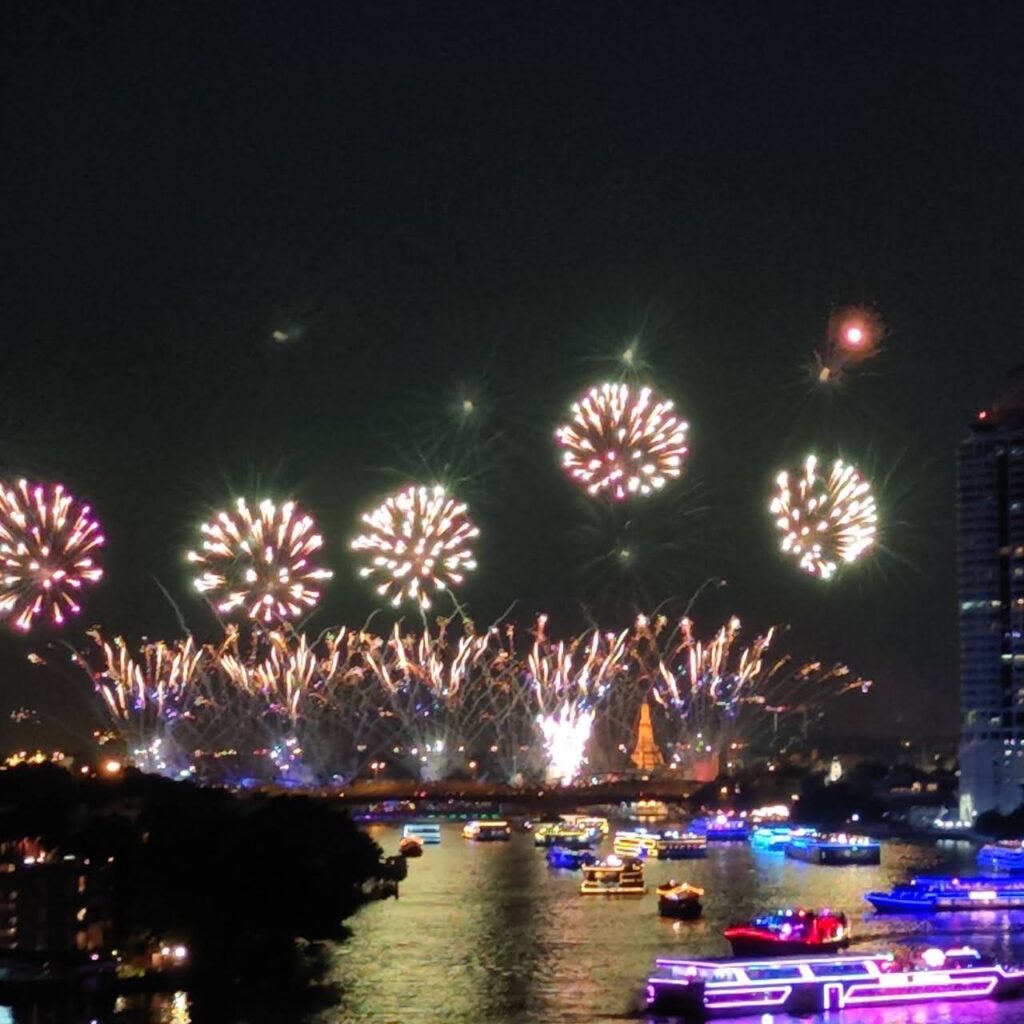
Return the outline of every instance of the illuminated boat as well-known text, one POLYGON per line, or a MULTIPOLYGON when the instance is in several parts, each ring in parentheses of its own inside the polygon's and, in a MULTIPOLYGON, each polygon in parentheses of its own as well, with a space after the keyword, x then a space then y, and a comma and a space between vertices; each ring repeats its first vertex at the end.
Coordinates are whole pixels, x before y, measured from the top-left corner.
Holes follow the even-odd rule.
POLYGON ((420 838, 413 836, 406 836, 400 840, 398 850, 400 855, 407 858, 413 858, 423 856, 424 843, 420 838))
POLYGON ((616 833, 613 844, 614 852, 620 856, 645 857, 666 860, 688 859, 704 857, 707 851, 707 838, 703 835, 673 830, 653 832, 640 829, 632 831, 620 831, 616 833))
POLYGON ((1003 841, 986 845, 981 848, 977 856, 977 862, 982 869, 1008 873, 1024 873, 1024 844, 1020 841, 1003 841))
POLYGON ((643 862, 639 859, 612 855, 604 859, 582 867, 583 877, 580 890, 582 895, 643 895, 647 890, 644 880, 643 862))
POLYGON ((686 920, 693 920, 701 916, 702 910, 700 898, 705 893, 702 888, 696 887, 673 880, 657 887, 659 914, 663 917, 686 920))
POLYGON ((691 821, 690 832, 706 835, 707 841, 747 841, 749 830, 746 820, 734 818, 723 814, 718 814, 711 818, 698 818, 691 821))
POLYGON ((787 844, 794 838, 812 835, 815 830, 804 828, 796 828, 786 825, 757 826, 750 835, 750 844, 752 849, 756 850, 783 853, 787 844))
POLYGON ((879 913, 918 914, 988 910, 1005 910, 1024 909, 1024 879, 989 878, 985 877, 965 878, 936 876, 913 878, 910 882, 898 885, 888 893, 876 892, 865 893, 865 897, 879 913))
POLYGON ((590 849, 598 842, 599 833, 576 824, 564 822, 539 825, 533 830, 534 840, 534 845, 538 847, 550 847, 557 845, 574 849, 590 849))
POLYGON ((891 954, 794 957, 773 960, 755 959, 702 960, 692 959, 658 959, 644 991, 650 1012, 699 1019, 785 1013, 802 1015, 837 1010, 935 1002, 951 1003, 1018 997, 1024 990, 1024 970, 1010 968, 983 957, 976 950, 967 947, 951 950, 927 949, 916 962, 902 963, 891 954))
POLYGON ((585 866, 596 862, 598 856, 588 849, 579 849, 558 845, 548 847, 546 858, 549 865, 554 868, 570 870, 578 870, 585 866))
POLYGON ((589 832, 607 835, 610 829, 609 820, 605 817, 572 813, 560 815, 561 820, 570 825, 579 827, 589 832))
POLYGON ((508 841, 511 837, 511 830, 508 822, 501 820, 488 820, 484 821, 471 821, 466 824, 462 831, 463 838, 481 842, 492 841, 508 841))
POLYGON ((853 865, 880 865, 881 853, 880 843, 869 838, 841 833, 829 834, 813 833, 806 836, 795 836, 785 847, 786 857, 820 865, 840 866, 853 865))
POLYGON ((760 916, 747 923, 730 925, 723 933, 736 956, 787 956, 801 954, 811 955, 837 952, 850 944, 848 921, 845 915, 827 910, 787 909, 760 916))
POLYGON ((403 838, 417 838, 425 845, 437 845, 441 843, 441 836, 440 825, 435 822, 415 822, 404 824, 402 832, 403 838))

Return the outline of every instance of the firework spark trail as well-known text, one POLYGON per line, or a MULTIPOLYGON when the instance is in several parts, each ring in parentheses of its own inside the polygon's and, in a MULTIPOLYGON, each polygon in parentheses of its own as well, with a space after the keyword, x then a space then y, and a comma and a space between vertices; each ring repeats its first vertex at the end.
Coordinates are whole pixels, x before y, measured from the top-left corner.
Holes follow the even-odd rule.
POLYGON ((443 487, 430 488, 410 486, 390 497, 376 509, 360 517, 369 530, 351 541, 352 550, 371 554, 370 564, 359 571, 362 578, 380 578, 376 590, 396 607, 404 601, 417 603, 424 611, 431 606, 431 592, 450 590, 463 582, 465 572, 476 568, 470 542, 479 536, 479 530, 467 516, 467 506, 447 496, 443 487))
POLYGON ((221 595, 216 607, 221 614, 243 609, 250 618, 267 623, 294 618, 313 608, 319 601, 321 583, 332 578, 332 571, 313 565, 310 560, 324 545, 314 520, 290 500, 279 507, 269 500, 261 501, 256 513, 240 498, 233 513, 222 511, 200 528, 204 538, 200 550, 188 552, 187 559, 204 570, 193 582, 201 594, 221 595))
POLYGON ((110 725, 124 739, 130 757, 141 769, 175 775, 187 765, 187 759, 182 744, 183 723, 194 718, 202 701, 201 680, 208 664, 209 652, 195 644, 191 637, 170 643, 162 641, 145 642, 134 655, 122 637, 115 637, 112 642, 105 640, 99 630, 87 631, 94 647, 86 653, 74 652, 71 661, 87 673, 101 699, 110 725))
POLYGON ((775 525, 782 535, 781 550, 797 559, 801 570, 825 580, 833 576, 841 563, 853 563, 872 547, 876 537, 878 516, 870 485, 855 468, 839 459, 835 460, 827 477, 819 476, 816 456, 810 455, 805 459, 802 476, 792 486, 788 472, 780 472, 776 480, 778 491, 768 508, 776 518, 775 525))
POLYGON ((545 635, 547 617, 543 615, 538 618, 534 633, 535 641, 527 660, 527 671, 536 708, 536 719, 544 739, 550 774, 564 785, 571 783, 579 774, 594 721, 596 708, 624 672, 628 631, 617 634, 602 634, 596 630, 569 643, 550 644, 545 635), (577 655, 582 655, 582 663, 576 663, 577 655))
POLYGON ((67 616, 81 612, 78 596, 84 585, 98 582, 103 574, 92 554, 105 543, 101 528, 88 506, 81 504, 60 485, 34 484, 22 479, 12 486, 0 483, 0 616, 9 620, 21 631, 28 631, 37 617, 47 616, 54 625, 63 625, 67 616))
POLYGON ((688 424, 673 413, 671 401, 657 400, 650 388, 631 389, 629 385, 607 383, 591 390, 571 406, 571 423, 558 427, 554 436, 563 449, 563 465, 569 475, 583 486, 592 497, 605 491, 618 501, 637 494, 647 495, 662 488, 668 480, 679 478, 687 451, 686 439, 688 424))
POLYGON ((493 633, 475 634, 470 623, 465 634, 454 641, 448 635, 449 621, 440 619, 437 634, 403 635, 397 623, 387 641, 368 654, 367 662, 385 692, 388 708, 397 725, 394 751, 428 778, 440 777, 478 750, 493 721, 491 682, 488 653, 493 633))
POLYGON ((747 749, 766 728, 777 730, 779 717, 821 708, 829 701, 848 692, 867 692, 872 683, 854 676, 844 664, 824 667, 820 661, 795 665, 788 654, 771 661, 767 658, 778 631, 774 627, 744 646, 740 640, 741 624, 734 615, 706 644, 695 638, 692 620, 685 618, 671 629, 665 616, 649 620, 641 615, 637 622, 630 651, 639 672, 650 681, 652 696, 664 710, 676 744, 696 758, 709 757, 716 762, 729 750, 747 749))

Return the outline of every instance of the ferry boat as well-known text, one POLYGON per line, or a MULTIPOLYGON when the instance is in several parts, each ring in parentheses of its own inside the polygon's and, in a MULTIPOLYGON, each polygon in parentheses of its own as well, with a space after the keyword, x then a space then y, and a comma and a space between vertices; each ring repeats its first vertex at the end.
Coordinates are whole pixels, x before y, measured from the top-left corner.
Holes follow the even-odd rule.
POLYGON ((977 861, 980 867, 986 870, 1009 873, 1024 873, 1024 841, 1002 841, 983 846, 978 852, 977 861))
POLYGON ((501 820, 486 820, 484 821, 471 821, 466 824, 462 831, 463 838, 478 841, 508 841, 511 837, 511 829, 507 821, 501 820))
POLYGON ((646 1002, 651 1012, 699 1019, 785 1013, 805 1015, 834 1010, 936 1002, 951 1003, 1016 997, 1024 993, 1024 970, 1008 967, 981 956, 976 949, 966 947, 950 950, 928 949, 914 962, 900 962, 893 954, 805 956, 773 960, 743 959, 708 960, 659 958, 646 984, 646 1002))
POLYGON ((841 866, 850 865, 879 865, 881 858, 881 848, 878 842, 869 838, 841 833, 828 834, 813 833, 809 835, 794 837, 785 847, 785 855, 790 858, 821 865, 841 866))
POLYGON ((722 814, 718 814, 711 818, 696 818, 691 822, 690 831, 699 834, 706 835, 707 841, 747 841, 749 830, 747 821, 722 814))
POLYGON ((850 933, 846 915, 828 910, 786 909, 757 917, 750 922, 730 925, 723 933, 736 956, 786 956, 790 955, 834 953, 850 945, 850 933))
POLYGON ((668 882, 657 887, 659 914, 663 917, 686 920, 693 920, 700 917, 703 908, 699 898, 705 893, 702 888, 692 886, 686 883, 679 883, 673 879, 668 882))
POLYGON ((402 838, 417 838, 425 845, 437 845, 441 843, 441 832, 439 823, 433 822, 414 822, 403 825, 402 838))
POLYGON ((1024 909, 1024 879, 990 878, 986 877, 960 878, 944 876, 914 877, 910 882, 897 885, 889 892, 867 892, 864 897, 880 913, 921 914, 986 910, 1005 910, 1024 909))
POLYGON ((597 856, 591 850, 573 848, 560 845, 555 845, 548 848, 546 858, 549 865, 554 868, 570 870, 578 870, 585 866, 597 862, 597 856))
POLYGON ((786 845, 793 839, 814 834, 814 830, 807 828, 796 828, 786 825, 757 826, 750 835, 750 845, 753 850, 784 853, 786 845))
POLYGON ((414 836, 406 836, 400 840, 398 850, 400 855, 407 858, 413 858, 422 856, 424 847, 423 841, 419 838, 414 836))
POLYGON ((640 829, 632 831, 620 831, 616 833, 613 844, 614 852, 620 856, 645 857, 666 860, 688 859, 704 857, 707 852, 707 836, 673 830, 650 832, 640 829))
POLYGON ((533 831, 534 845, 543 848, 558 845, 575 849, 588 849, 596 845, 600 834, 576 824, 561 822, 538 825, 533 831))
POLYGON ((568 813, 559 815, 562 821, 571 826, 576 826, 590 832, 606 835, 610 832, 609 820, 605 817, 587 815, 575 813, 568 813))
POLYGON ((604 859, 582 867, 583 879, 580 889, 582 895, 643 895, 647 890, 644 880, 643 862, 639 859, 612 855, 604 859))

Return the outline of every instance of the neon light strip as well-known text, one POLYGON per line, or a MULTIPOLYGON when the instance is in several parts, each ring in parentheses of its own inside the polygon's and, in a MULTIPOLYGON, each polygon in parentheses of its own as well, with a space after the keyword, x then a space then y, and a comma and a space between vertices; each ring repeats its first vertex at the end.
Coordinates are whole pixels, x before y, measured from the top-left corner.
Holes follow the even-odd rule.
POLYGON ((914 991, 916 984, 911 984, 887 993, 879 992, 871 995, 872 990, 868 989, 862 994, 858 995, 856 991, 865 989, 864 985, 855 985, 840 994, 839 1009, 868 1005, 882 1005, 899 1001, 916 1002, 958 999, 986 998, 991 995, 999 979, 991 977, 967 982, 944 991, 918 992, 914 991))
MULTIPOLYGON (((786 1003, 792 993, 792 986, 783 986, 775 988, 752 991, 751 994, 757 994, 764 997, 760 999, 740 1000, 733 999, 721 1000, 714 998, 715 993, 705 993, 704 1004, 707 1009, 721 1009, 747 1007, 758 1009, 765 1007, 778 1007, 786 1003)), ((731 991, 730 995, 739 994, 731 991)))

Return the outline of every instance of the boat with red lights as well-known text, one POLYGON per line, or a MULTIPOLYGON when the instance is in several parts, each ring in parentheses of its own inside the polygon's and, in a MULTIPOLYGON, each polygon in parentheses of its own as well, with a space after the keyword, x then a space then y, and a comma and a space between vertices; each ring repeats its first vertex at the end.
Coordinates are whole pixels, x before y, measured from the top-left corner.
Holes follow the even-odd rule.
POLYGON ((903 961, 891 953, 863 955, 803 956, 778 959, 694 959, 658 958, 644 990, 648 1009, 655 1014, 701 1019, 785 1013, 802 1015, 839 1010, 941 1002, 945 1004, 1019 997, 1024 991, 1024 969, 1005 966, 968 947, 948 950, 928 949, 913 961, 903 961))
POLYGON ((424 845, 422 840, 415 836, 407 836, 400 840, 398 850, 400 855, 407 858, 413 858, 423 856, 424 845))
POLYGON ((819 911, 797 908, 781 910, 754 918, 749 922, 730 925, 723 933, 736 956, 789 956, 793 955, 834 953, 849 946, 850 936, 848 921, 844 914, 826 910, 819 911))
POLYGON ((656 890, 659 898, 659 914, 663 917, 684 920, 694 920, 700 917, 703 909, 699 898, 704 894, 704 889, 684 883, 680 883, 675 880, 658 886, 656 890))

